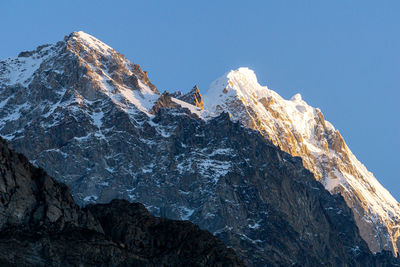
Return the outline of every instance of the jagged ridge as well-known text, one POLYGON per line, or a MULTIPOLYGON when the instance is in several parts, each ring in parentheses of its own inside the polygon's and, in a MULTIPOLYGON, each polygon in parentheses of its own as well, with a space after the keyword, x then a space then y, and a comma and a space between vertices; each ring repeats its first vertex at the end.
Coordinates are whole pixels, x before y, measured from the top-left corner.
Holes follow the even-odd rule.
POLYGON ((245 126, 256 130, 283 150, 293 155, 302 157, 305 167, 312 171, 317 179, 333 194, 340 193, 352 209, 362 236, 367 242, 372 251, 391 250, 396 255, 398 251, 400 228, 400 205, 366 168, 356 158, 347 146, 340 134, 324 117, 319 109, 309 106, 298 93, 289 101, 285 100, 275 92, 259 84, 253 71, 246 68, 240 68, 225 75, 212 84, 206 96, 206 108, 219 114, 224 111, 229 112, 233 120, 239 121, 245 126))
MULTIPOLYGON (((303 167, 300 159, 291 157, 264 139, 256 132, 243 128, 224 113, 214 119, 210 112, 183 101, 179 95, 160 94, 138 74, 133 73, 134 67, 127 68, 131 63, 105 45, 92 40, 87 44, 87 37, 81 33, 74 33, 54 46, 53 54, 43 57, 34 52, 31 56, 41 58, 41 64, 24 83, 18 82, 13 84, 6 82, 0 84, 0 99, 2 106, 0 134, 7 137, 14 148, 27 154, 32 161, 45 168, 54 176, 71 186, 74 197, 79 203, 106 202, 114 198, 122 198, 143 202, 152 213, 171 218, 191 220, 219 237, 252 266, 301 264, 306 266, 325 265, 348 265, 369 266, 393 260, 386 255, 374 257, 370 254, 353 221, 352 214, 339 196, 331 196, 303 167)), ((10 69, 14 63, 5 60, 0 69, 10 69)), ((9 81, 9 74, 6 70, 1 76, 2 81, 9 81)))

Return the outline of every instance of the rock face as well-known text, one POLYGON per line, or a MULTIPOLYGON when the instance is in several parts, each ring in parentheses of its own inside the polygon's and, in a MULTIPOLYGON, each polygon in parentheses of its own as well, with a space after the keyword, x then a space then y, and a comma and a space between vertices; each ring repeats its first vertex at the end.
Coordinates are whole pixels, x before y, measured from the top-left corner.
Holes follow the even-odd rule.
POLYGON ((310 106, 302 100, 301 95, 297 94, 289 101, 283 99, 275 92, 258 84, 257 79, 253 71, 246 68, 241 68, 225 75, 214 82, 205 97, 206 109, 217 113, 228 112, 233 120, 238 121, 244 126, 256 130, 283 150, 294 156, 301 156, 304 166, 314 174, 316 179, 322 183, 332 194, 338 193, 343 196, 347 204, 352 210, 361 234, 373 252, 385 250, 391 250, 396 256, 400 242, 400 205, 391 195, 357 159, 350 150, 340 134, 324 117, 319 109, 310 106))
POLYGON ((8 149, 4 140, 0 141, 0 266, 129 266, 243 266, 232 249, 227 249, 223 243, 209 233, 200 229, 188 221, 173 221, 151 216, 142 204, 129 202, 124 200, 115 200, 108 204, 90 205, 83 210, 74 203, 67 187, 54 181, 42 170, 31 165, 25 157, 8 149))
POLYGON ((193 105, 202 109, 204 109, 204 105, 202 96, 197 86, 198 85, 194 86, 192 90, 187 93, 182 95, 178 97, 177 98, 188 103, 193 105))
POLYGON ((151 114, 155 114, 162 108, 179 108, 180 106, 180 105, 173 101, 171 96, 168 92, 164 92, 157 100, 150 111, 151 114))
MULTIPOLYGON (((355 224, 352 213, 341 196, 330 194, 303 165, 302 160, 283 151, 256 131, 243 126, 234 116, 219 110, 215 114, 194 105, 201 102, 198 96, 194 102, 180 94, 160 94, 150 82, 145 72, 113 50, 93 37, 80 32, 66 37, 64 41, 24 54, 25 58, 9 59, 0 63, 0 134, 8 139, 13 148, 26 154, 30 160, 70 187, 75 200, 82 206, 92 203, 105 203, 117 197, 143 203, 152 214, 174 219, 189 220, 208 230, 230 247, 250 266, 365 266, 388 265, 395 260, 385 252, 375 256, 370 253, 355 224)), ((107 213, 97 213, 97 209, 89 206, 89 210, 96 214, 103 230, 107 228, 105 217, 107 213)), ((240 110, 247 110, 239 99, 235 103, 240 110)), ((108 235, 121 237, 120 233, 109 230, 108 235)), ((194 89, 188 96, 196 96, 198 90, 194 89)), ((340 146, 340 139, 332 143, 340 146)))

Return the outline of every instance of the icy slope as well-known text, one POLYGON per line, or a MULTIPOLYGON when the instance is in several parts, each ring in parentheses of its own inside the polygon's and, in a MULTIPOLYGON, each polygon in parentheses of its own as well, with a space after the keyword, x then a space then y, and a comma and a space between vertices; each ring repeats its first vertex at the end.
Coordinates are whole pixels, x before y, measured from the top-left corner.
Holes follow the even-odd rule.
POLYGON ((275 92, 259 84, 253 71, 247 68, 240 68, 227 74, 213 82, 204 98, 205 108, 217 114, 227 110, 233 120, 240 121, 243 125, 257 130, 285 151, 295 156, 301 156, 304 164, 331 193, 340 193, 345 199, 349 207, 353 209, 361 235, 367 242, 371 250, 375 252, 385 249, 397 253, 400 244, 399 237, 400 209, 399 204, 390 194, 352 153, 345 143, 339 132, 329 122, 325 121, 320 109, 309 106, 298 93, 289 100, 285 100, 275 92))

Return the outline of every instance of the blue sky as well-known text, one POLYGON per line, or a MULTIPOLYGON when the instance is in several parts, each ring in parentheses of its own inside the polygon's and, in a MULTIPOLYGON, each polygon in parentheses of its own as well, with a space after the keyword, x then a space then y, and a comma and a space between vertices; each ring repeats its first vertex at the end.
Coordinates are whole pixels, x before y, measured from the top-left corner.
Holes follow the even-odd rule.
POLYGON ((212 81, 231 69, 246 66, 254 69, 260 82, 287 99, 299 91, 308 103, 322 110, 326 118, 341 132, 352 151, 396 198, 400 201, 400 165, 397 160, 400 142, 400 1, 296 1, 105 1, 99 0, 71 1, 10 1, 0 0, 0 58, 14 57, 22 50, 30 50, 43 43, 54 43, 73 31, 82 30, 102 40, 148 71, 150 78, 160 91, 188 90, 196 83, 204 93, 212 81))

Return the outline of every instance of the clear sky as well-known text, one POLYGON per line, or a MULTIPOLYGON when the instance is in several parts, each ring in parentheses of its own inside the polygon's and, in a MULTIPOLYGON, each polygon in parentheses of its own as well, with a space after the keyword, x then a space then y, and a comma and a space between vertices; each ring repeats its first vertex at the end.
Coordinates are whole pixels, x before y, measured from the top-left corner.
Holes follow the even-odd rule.
POLYGON ((196 83, 204 93, 212 81, 231 69, 246 66, 254 69, 260 82, 287 98, 299 92, 310 105, 320 108, 327 119, 341 132, 352 151, 396 198, 400 201, 400 164, 398 158, 400 140, 400 0, 368 1, 302 1, 298 0, 254 1, 149 1, 133 1, 71 0, 67 1, 21 0, 16 1, 0 0, 0 59, 16 56, 20 51, 33 49, 42 43, 54 43, 73 31, 82 30, 102 40, 149 72, 150 79, 161 91, 188 90, 196 83))

